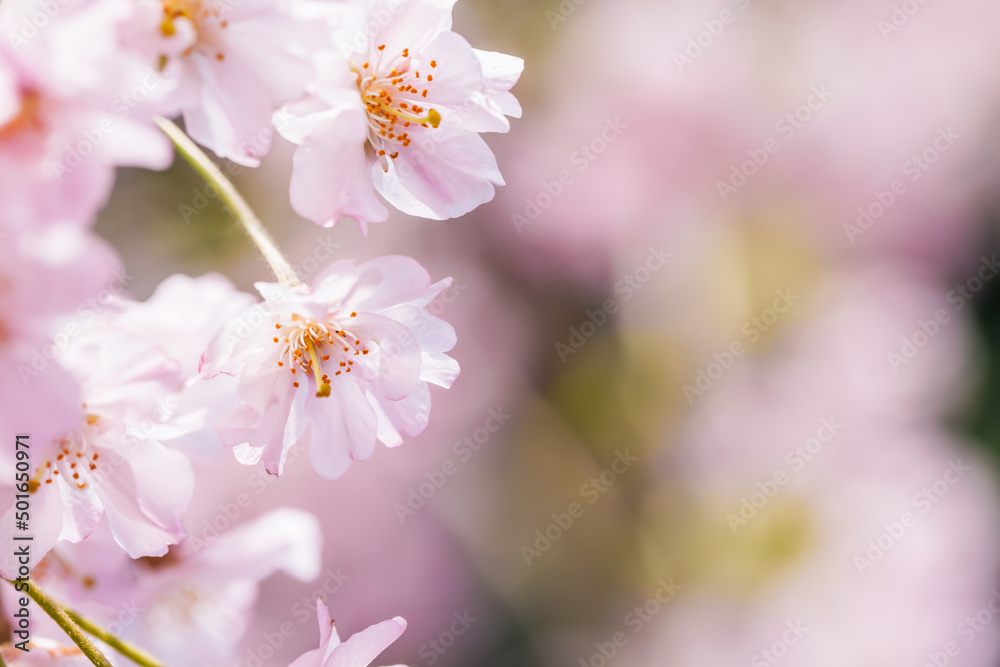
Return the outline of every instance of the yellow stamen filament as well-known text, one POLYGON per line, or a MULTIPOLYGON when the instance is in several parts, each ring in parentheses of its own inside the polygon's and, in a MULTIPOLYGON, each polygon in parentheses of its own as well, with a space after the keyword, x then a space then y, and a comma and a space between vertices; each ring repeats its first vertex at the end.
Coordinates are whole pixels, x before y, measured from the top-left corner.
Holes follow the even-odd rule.
POLYGON ((313 374, 317 384, 318 390, 316 394, 317 397, 325 397, 329 396, 331 392, 331 388, 329 383, 320 379, 325 378, 322 374, 321 367, 313 344, 310 339, 307 343, 308 351, 311 359, 313 374))

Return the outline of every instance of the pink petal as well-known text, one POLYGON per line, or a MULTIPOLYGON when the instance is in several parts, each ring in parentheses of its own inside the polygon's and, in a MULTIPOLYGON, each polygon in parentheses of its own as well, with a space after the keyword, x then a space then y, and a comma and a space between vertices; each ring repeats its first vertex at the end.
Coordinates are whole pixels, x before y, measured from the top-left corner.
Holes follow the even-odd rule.
POLYGON ((224 534, 214 543, 198 555, 198 560, 201 564, 223 569, 234 576, 260 581, 279 570, 301 581, 313 580, 320 573, 320 556, 322 537, 320 526, 315 516, 306 511, 288 508, 279 508, 224 534))
POLYGON ((404 151, 391 163, 387 174, 378 169, 373 172, 376 190, 391 204, 405 213, 432 219, 448 219, 462 216, 480 205, 493 199, 496 186, 504 183, 491 150, 476 132, 460 132, 454 136, 434 143, 432 151, 404 151))
POLYGON ((368 459, 372 454, 375 446, 378 424, 376 413, 354 380, 346 377, 337 377, 331 384, 331 395, 323 398, 308 396, 305 402, 305 410, 310 424, 312 439, 309 458, 319 475, 327 479, 337 479, 344 474, 352 461, 368 459))
POLYGON ((238 389, 240 397, 244 402, 223 419, 215 428, 223 443, 231 447, 248 442, 252 448, 259 449, 267 471, 280 476, 287 453, 285 435, 295 393, 291 377, 287 369, 275 366, 255 374, 251 371, 245 371, 238 389))
POLYGON ((361 313, 350 321, 350 331, 360 339, 374 341, 378 347, 375 351, 378 364, 378 373, 377 386, 381 394, 391 400, 399 400, 410 394, 419 381, 421 362, 421 351, 415 335, 400 323, 387 317, 366 313, 361 313))
POLYGON ((175 509, 188 503, 193 482, 189 464, 184 456, 167 450, 157 443, 144 442, 138 446, 143 452, 129 452, 126 456, 127 463, 115 461, 108 474, 94 487, 104 506, 111 530, 118 544, 133 558, 164 555, 169 545, 178 543, 183 534, 180 525, 180 512, 175 509), (176 491, 177 498, 163 497, 172 490, 176 491), (155 476, 162 476, 162 480, 157 480, 155 476), (154 488, 147 488, 155 482, 154 488))
POLYGON ((367 120, 365 112, 359 109, 342 110, 335 118, 317 127, 294 153, 290 191, 291 203, 296 212, 308 219, 327 227, 334 225, 343 214, 357 220, 363 230, 366 223, 385 221, 389 211, 374 197, 369 169, 364 147, 367 134, 367 120))
POLYGON ((361 311, 376 312, 412 301, 423 302, 430 302, 442 287, 430 285, 430 277, 426 270, 413 258, 397 255, 390 255, 372 259, 358 266, 356 272, 356 285, 351 293, 344 298, 344 307, 361 311))
POLYGON ((368 17, 392 16, 392 20, 384 23, 378 22, 373 24, 380 28, 371 39, 369 48, 373 53, 376 46, 386 44, 384 52, 394 56, 407 47, 414 53, 418 53, 440 33, 450 30, 452 25, 452 9, 456 0, 421 0, 402 3, 392 0, 379 0, 371 5, 368 17))
POLYGON ((388 447, 396 447, 403 443, 401 432, 413 436, 420 435, 428 424, 431 406, 431 396, 427 384, 422 381, 411 394, 402 400, 396 401, 387 400, 373 393, 369 393, 369 398, 378 415, 379 421, 378 439, 388 447))
POLYGON ((2 517, 0 525, 0 575, 10 580, 19 576, 18 569, 20 565, 14 551, 25 542, 13 540, 14 536, 21 537, 29 534, 34 538, 30 543, 30 560, 29 567, 33 568, 57 542, 63 526, 63 507, 59 493, 54 484, 43 484, 31 496, 31 507, 28 532, 17 530, 15 524, 14 488, 5 489, 5 498, 9 496, 11 505, 2 517))
POLYGON ((396 617, 390 620, 371 626, 353 635, 344 642, 328 651, 327 656, 323 663, 323 667, 366 667, 404 632, 406 628, 406 621, 400 617, 396 617))
POLYGON ((437 35, 421 52, 421 57, 427 61, 436 60, 442 65, 433 72, 433 83, 427 85, 429 92, 427 100, 429 106, 442 112, 441 106, 456 106, 465 104, 475 92, 483 90, 483 75, 479 60, 469 43, 460 34, 449 31, 437 35))

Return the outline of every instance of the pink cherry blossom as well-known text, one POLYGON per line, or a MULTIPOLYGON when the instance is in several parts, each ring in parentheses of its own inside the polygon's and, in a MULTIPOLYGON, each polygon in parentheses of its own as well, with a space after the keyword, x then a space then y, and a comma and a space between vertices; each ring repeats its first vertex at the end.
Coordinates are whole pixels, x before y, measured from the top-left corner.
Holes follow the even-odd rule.
MULTIPOLYGON (((80 542, 95 530, 102 516, 107 516, 114 539, 131 557, 160 556, 183 535, 181 516, 193 492, 193 475, 187 457, 163 446, 160 441, 177 435, 177 429, 162 415, 164 401, 182 387, 178 364, 147 342, 101 323, 78 335, 58 358, 80 386, 75 424, 54 441, 31 440, 31 462, 34 472, 26 482, 31 499, 32 566, 38 562, 58 541, 80 542)), ((0 529, 0 542, 8 546, 0 560, 0 574, 9 578, 18 570, 12 540, 15 532, 13 494, 7 493, 11 503, 3 517, 6 522, 0 529)))
MULTIPOLYGON (((239 640, 245 635, 261 582, 280 571, 297 581, 312 581, 319 574, 322 537, 318 519, 304 510, 280 507, 209 540, 186 540, 162 558, 131 560, 116 545, 106 523, 80 544, 59 544, 32 576, 49 593, 100 624, 118 623, 121 637, 149 650, 167 665, 233 665, 239 640)), ((60 630, 50 622, 32 619, 34 633, 58 638, 60 630)), ((4 593, 5 606, 15 593, 10 590, 4 593)))
POLYGON ((30 23, 45 15, 33 0, 5 0, 0 16, 0 32, 7 36, 0 43, 0 229, 12 230, 59 220, 87 224, 111 191, 116 166, 166 167, 172 158, 169 144, 158 130, 146 122, 153 111, 143 103, 163 84, 152 63, 121 47, 134 12, 132 0, 67 0, 41 29, 30 23))
POLYGON ((314 71, 307 49, 312 42, 320 43, 322 35, 317 26, 296 16, 298 2, 269 0, 148 0, 162 10, 147 27, 147 45, 164 63, 163 76, 177 86, 172 108, 164 113, 183 113, 186 130, 194 140, 208 147, 218 155, 247 166, 258 166, 261 157, 268 152, 273 134, 270 125, 271 116, 277 104, 302 94, 314 71))
POLYGON ((307 652, 291 663, 290 667, 366 667, 406 630, 406 622, 401 616, 371 626, 351 636, 347 641, 341 642, 325 604, 321 599, 317 601, 317 614, 320 632, 320 647, 307 652))
POLYGON ((520 106, 509 91, 521 74, 523 60, 507 55, 476 50, 450 29, 453 0, 380 0, 353 6, 352 21, 345 26, 341 54, 319 58, 319 76, 307 97, 284 106, 278 130, 297 145, 291 183, 291 202, 297 213, 326 227, 335 224, 342 214, 354 218, 364 231, 367 223, 385 221, 388 212, 373 191, 404 213, 434 219, 459 217, 494 198, 494 186, 505 184, 490 149, 480 136, 480 132, 505 132, 510 128, 506 116, 520 116, 520 106), (366 41, 360 38, 366 33, 358 26, 377 27, 366 41))
MULTIPOLYGON (((4 398, 0 406, 0 434, 10 443, 16 433, 30 433, 38 442, 47 442, 61 436, 79 421, 80 388, 78 381, 57 362, 64 348, 85 323, 93 319, 104 298, 123 287, 125 275, 118 258, 106 243, 72 225, 53 225, 5 236, 0 240, 0 391, 4 398)), ((13 470, 2 478, 5 483, 13 479, 13 470)))
MULTIPOLYGON (((151 297, 144 302, 128 301, 122 304, 123 312, 115 318, 115 325, 152 343, 179 364, 185 385, 170 407, 175 422, 184 421, 194 424, 215 423, 232 408, 230 397, 236 388, 236 378, 218 378, 208 382, 198 372, 200 358, 214 336, 230 321, 257 301, 252 295, 237 290, 228 279, 218 274, 209 274, 196 278, 175 274, 160 283, 151 297), (231 387, 222 386, 228 381, 231 387)), ((170 442, 170 447, 202 459, 221 457, 226 450, 212 429, 196 428, 170 442)))
POLYGON ((256 301, 251 295, 238 291, 227 278, 219 274, 209 273, 197 278, 176 274, 164 279, 156 288, 152 296, 144 302, 130 301, 123 304, 124 311, 115 318, 115 324, 154 344, 181 364, 185 379, 197 376, 200 357, 210 341, 227 322, 251 306, 256 301))
POLYGON ((320 475, 331 480, 342 476, 352 461, 370 458, 377 440, 392 448, 402 443, 402 434, 418 435, 428 424, 431 401, 428 382, 449 388, 459 372, 458 364, 445 354, 456 344, 454 328, 427 312, 423 307, 452 283, 450 278, 432 284, 426 271, 414 259, 389 255, 356 266, 351 260, 335 262, 316 278, 311 291, 266 283, 256 284, 265 300, 228 325, 207 351, 203 371, 209 377, 224 373, 239 376, 239 405, 215 427, 224 443, 235 448, 236 457, 246 465, 263 461, 269 473, 280 475, 289 449, 309 432, 311 438, 310 459, 320 475))

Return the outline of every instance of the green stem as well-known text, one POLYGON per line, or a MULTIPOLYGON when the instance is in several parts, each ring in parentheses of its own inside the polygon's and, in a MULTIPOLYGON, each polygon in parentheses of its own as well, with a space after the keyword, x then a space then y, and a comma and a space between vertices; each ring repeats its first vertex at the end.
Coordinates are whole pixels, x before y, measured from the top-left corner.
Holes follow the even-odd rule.
POLYGON ((138 648, 124 641, 107 631, 84 618, 72 610, 66 610, 69 617, 83 630, 106 643, 124 656, 136 663, 145 667, 166 667, 152 656, 138 648))
POLYGON ((26 591, 39 607, 49 615, 79 648, 96 667, 113 667, 108 660, 86 635, 82 629, 73 620, 63 607, 51 599, 33 584, 29 582, 26 591))
POLYGON ((154 120, 170 139, 178 151, 202 178, 216 189, 221 199, 243 227, 250 238, 260 251, 279 281, 288 286, 295 286, 302 283, 288 261, 283 256, 272 238, 256 215, 231 182, 205 153, 176 125, 168 119, 157 116, 154 120))

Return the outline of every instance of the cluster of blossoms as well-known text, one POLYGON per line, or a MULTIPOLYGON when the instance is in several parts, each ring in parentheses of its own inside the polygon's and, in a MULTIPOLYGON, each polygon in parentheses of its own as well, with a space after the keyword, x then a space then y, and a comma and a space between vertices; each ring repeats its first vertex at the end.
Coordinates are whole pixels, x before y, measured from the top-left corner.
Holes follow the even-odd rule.
MULTIPOLYGON (((219 157, 254 168, 269 151, 275 132, 296 145, 289 189, 292 206, 303 217, 328 227, 347 215, 362 227, 388 218, 387 204, 411 215, 435 219, 455 218, 490 200, 503 179, 481 132, 506 132, 521 108, 510 91, 522 71, 521 59, 475 49, 451 29, 451 0, 2 0, 0 9, 0 191, 0 363, 2 454, 5 514, 0 521, 0 576, 41 581, 56 597, 99 619, 128 595, 147 610, 123 637, 180 664, 229 664, 261 581, 278 569, 304 581, 317 575, 321 542, 316 518, 299 510, 279 510, 236 529, 202 551, 185 540, 184 517, 193 496, 197 454, 226 445, 240 462, 280 476, 292 447, 307 446, 317 474, 332 481, 372 454, 378 441, 391 448, 424 431, 431 411, 430 383, 448 388, 459 375, 458 363, 447 355, 456 342, 454 329, 425 308, 452 280, 434 280, 415 260, 401 256, 335 261, 307 285, 276 269, 280 283, 257 283, 262 300, 238 291, 221 275, 168 277, 145 303, 128 297, 129 276, 114 250, 89 230, 122 165, 162 170, 173 160, 168 118, 182 118, 187 136, 219 157), (30 558, 18 557, 17 492, 30 498, 30 558), (19 433, 31 440, 28 469, 12 447, 19 433)), ((321 647, 296 659, 294 665, 366 666, 406 628, 400 617, 377 624, 341 643, 319 601, 321 647)), ((51 664, 79 656, 56 626, 33 627, 31 662, 51 664)), ((12 644, 0 649, 8 664, 27 660, 15 631, 12 644)), ((4 610, 14 609, 12 589, 4 593, 4 610)))

